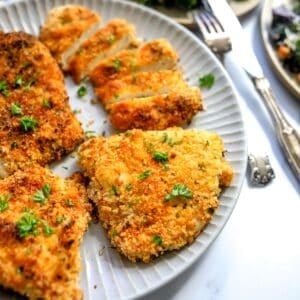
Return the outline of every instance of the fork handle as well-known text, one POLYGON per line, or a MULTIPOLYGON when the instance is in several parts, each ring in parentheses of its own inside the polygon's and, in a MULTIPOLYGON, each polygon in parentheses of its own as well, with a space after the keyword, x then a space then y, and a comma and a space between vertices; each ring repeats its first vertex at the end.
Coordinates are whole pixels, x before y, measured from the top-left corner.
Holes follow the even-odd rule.
POLYGON ((298 180, 300 181, 300 136, 298 132, 291 126, 284 116, 278 105, 274 96, 271 90, 269 82, 266 78, 262 77, 263 78, 254 78, 255 86, 260 93, 269 111, 272 116, 276 126, 277 130, 277 136, 283 150, 290 165, 295 173, 298 180))

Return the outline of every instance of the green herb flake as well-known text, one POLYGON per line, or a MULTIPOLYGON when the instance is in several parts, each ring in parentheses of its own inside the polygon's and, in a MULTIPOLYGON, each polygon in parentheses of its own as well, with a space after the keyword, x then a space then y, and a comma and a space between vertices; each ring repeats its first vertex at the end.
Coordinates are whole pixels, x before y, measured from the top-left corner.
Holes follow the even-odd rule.
POLYGON ((121 61, 117 58, 115 59, 114 59, 112 63, 113 63, 113 66, 116 71, 119 72, 122 64, 121 65, 121 61))
POLYGON ((66 205, 70 207, 73 207, 74 206, 73 202, 69 199, 68 198, 65 202, 66 205))
POLYGON ((125 190, 128 191, 132 190, 132 185, 131 184, 127 184, 125 187, 125 190))
POLYGON ((17 147, 17 142, 15 141, 13 141, 10 146, 12 150, 13 149, 17 147))
POLYGON ((165 132, 164 131, 161 141, 162 143, 166 143, 168 140, 168 134, 165 132))
POLYGON ((153 159, 158 162, 163 163, 167 162, 168 160, 168 155, 167 153, 163 153, 158 151, 154 151, 153 155, 153 159))
POLYGON ((39 202, 37 203, 45 204, 48 200, 49 194, 50 196, 51 188, 50 186, 47 182, 42 188, 42 189, 37 191, 34 195, 33 198, 34 202, 39 202))
POLYGON ((117 186, 113 185, 112 186, 112 191, 115 196, 118 196, 119 194, 119 190, 117 186))
POLYGON ((165 198, 166 203, 174 198, 179 197, 183 197, 189 199, 193 198, 193 194, 191 190, 190 190, 183 184, 175 184, 170 194, 168 194, 165 198))
POLYGON ((118 232, 115 230, 113 230, 111 235, 113 239, 114 238, 118 235, 118 232))
POLYGON ((28 81, 26 85, 26 87, 25 85, 23 89, 26 91, 28 91, 36 81, 35 79, 32 79, 28 81))
POLYGON ((152 239, 152 240, 157 246, 161 246, 163 244, 163 240, 162 240, 161 236, 157 235, 154 235, 152 239))
POLYGON ((38 121, 36 120, 31 116, 25 116, 21 118, 20 117, 20 121, 21 129, 25 132, 27 132, 32 130, 35 129, 38 124, 38 121))
POLYGON ((46 99, 43 99, 42 104, 43 106, 50 109, 51 107, 52 109, 52 104, 50 100, 46 99))
POLYGON ((21 87, 23 85, 24 81, 22 76, 21 75, 17 75, 16 77, 15 84, 16 87, 21 87))
POLYGON ((215 76, 213 74, 209 73, 199 78, 199 85, 201 88, 205 88, 209 89, 214 85, 215 81, 215 76))
POLYGON ((8 88, 7 86, 7 82, 3 80, 1 81, 0 82, 0 93, 5 96, 8 96, 9 94, 8 88))
POLYGON ((23 114, 22 109, 19 103, 12 103, 10 107, 11 113, 14 116, 18 115, 22 115, 23 114))
POLYGON ((54 232, 53 228, 51 228, 45 220, 42 220, 40 221, 43 227, 43 233, 47 236, 49 236, 53 234, 54 232))
POLYGON ((77 91, 77 96, 81 98, 82 97, 84 97, 87 93, 87 88, 84 86, 80 86, 78 90, 77 91))
POLYGON ((27 61, 26 61, 24 62, 23 63, 23 68, 25 69, 29 67, 30 65, 31 67, 31 63, 27 61))
POLYGON ((57 217, 56 222, 57 224, 61 224, 65 219, 65 217, 63 216, 61 217, 57 217))
POLYGON ((147 170, 145 171, 138 176, 138 180, 140 181, 144 180, 150 176, 152 172, 151 170, 147 170))
POLYGON ((112 34, 106 39, 106 40, 109 45, 112 45, 116 40, 116 36, 112 34))
POLYGON ((1 213, 8 209, 9 208, 9 204, 8 202, 11 196, 9 193, 5 194, 4 196, 0 196, 0 213, 1 213))
POLYGON ((168 164, 164 164, 162 167, 162 170, 166 171, 170 169, 169 165, 168 164))
POLYGON ((27 213, 23 215, 20 220, 16 222, 17 233, 20 238, 25 238, 30 235, 32 235, 36 236, 38 233, 38 227, 37 229, 38 223, 39 221, 37 217, 36 217, 31 213, 27 213))

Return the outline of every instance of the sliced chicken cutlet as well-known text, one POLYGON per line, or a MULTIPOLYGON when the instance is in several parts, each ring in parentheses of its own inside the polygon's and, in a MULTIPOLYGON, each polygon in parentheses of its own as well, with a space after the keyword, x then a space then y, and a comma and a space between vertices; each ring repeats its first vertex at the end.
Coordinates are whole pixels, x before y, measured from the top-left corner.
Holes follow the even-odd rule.
POLYGON ((200 90, 196 87, 187 87, 187 88, 171 91, 166 94, 160 94, 153 96, 138 98, 134 98, 113 103, 109 107, 109 119, 114 127, 119 130, 125 130, 137 128, 147 130, 161 130, 170 127, 184 125, 189 123, 197 112, 202 109, 202 100, 200 90))
POLYGON ((31 299, 60 300, 71 300, 82 299, 82 292, 78 286, 80 266, 80 257, 79 248, 83 235, 87 228, 90 217, 90 206, 87 201, 85 189, 78 179, 70 180, 64 180, 54 175, 48 170, 39 166, 35 166, 24 171, 18 171, 14 174, 0 181, 0 285, 13 290, 31 299))
POLYGON ((158 39, 147 42, 139 48, 135 50, 124 50, 100 63, 90 72, 89 77, 96 88, 103 86, 108 82, 115 79, 118 79, 126 75, 139 72, 158 71, 168 69, 175 69, 177 65, 178 55, 167 40, 163 39, 158 39))
POLYGON ((106 58, 119 52, 124 49, 128 48, 132 44, 136 44, 135 34, 136 35, 134 26, 130 24, 125 20, 121 19, 115 19, 110 21, 107 25, 96 32, 89 38, 82 43, 74 55, 69 59, 69 71, 74 81, 78 83, 88 75, 93 68, 106 58))
POLYGON ((193 241, 210 221, 219 204, 218 198, 222 187, 229 186, 233 176, 233 170, 223 156, 224 150, 223 142, 217 134, 199 130, 184 130, 180 128, 175 128, 163 131, 150 131, 134 130, 106 138, 100 137, 91 139, 80 146, 79 154, 79 162, 85 173, 91 180, 87 193, 97 206, 102 224, 106 230, 113 246, 124 255, 134 262, 140 260, 147 262, 167 251, 179 249, 193 241))
POLYGON ((61 159, 64 155, 72 151, 83 139, 83 132, 78 121, 72 113, 68 103, 68 99, 64 85, 63 76, 55 61, 51 56, 48 49, 34 37, 27 34, 13 32, 15 33, 0 34, 0 111, 1 116, 0 123, 0 177, 4 177, 20 168, 21 169, 36 163, 45 165, 55 160, 61 159))
POLYGON ((152 72, 141 72, 124 76, 118 79, 110 81, 106 84, 95 89, 95 93, 98 98, 108 111, 111 104, 132 98, 136 98, 147 97, 155 95, 164 94, 176 89, 177 90, 184 89, 188 87, 187 83, 183 78, 181 72, 172 70, 162 70, 164 71, 152 72))
POLYGON ((66 61, 76 50, 76 48, 84 39, 97 30, 100 20, 100 16, 94 12, 87 8, 80 5, 71 4, 54 8, 49 13, 44 24, 41 29, 39 38, 48 48, 55 59, 63 68, 67 67, 66 61))

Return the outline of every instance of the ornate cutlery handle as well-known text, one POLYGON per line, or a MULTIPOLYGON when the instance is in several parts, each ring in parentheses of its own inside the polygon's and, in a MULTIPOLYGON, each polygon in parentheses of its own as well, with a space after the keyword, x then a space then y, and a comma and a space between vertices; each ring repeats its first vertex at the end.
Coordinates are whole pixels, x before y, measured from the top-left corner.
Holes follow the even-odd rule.
POLYGON ((289 163, 296 175, 298 180, 300 181, 300 136, 298 132, 293 128, 285 118, 282 112, 278 106, 274 96, 271 90, 269 82, 266 78, 262 77, 263 78, 254 78, 254 82, 257 89, 260 93, 265 102, 266 106, 271 114, 276 125, 277 131, 277 136, 286 156, 289 163))

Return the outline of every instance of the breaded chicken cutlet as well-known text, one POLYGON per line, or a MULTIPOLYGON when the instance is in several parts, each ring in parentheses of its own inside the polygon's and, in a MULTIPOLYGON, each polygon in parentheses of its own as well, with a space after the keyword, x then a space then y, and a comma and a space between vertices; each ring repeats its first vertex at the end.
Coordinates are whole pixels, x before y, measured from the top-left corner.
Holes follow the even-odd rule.
POLYGON ((79 5, 71 4, 66 5, 54 8, 49 12, 46 20, 40 31, 40 41, 46 45, 55 59, 64 69, 67 68, 67 60, 76 50, 76 45, 80 44, 84 39, 97 30, 101 19, 99 15, 87 8, 79 5))
POLYGON ((90 72, 89 77, 95 88, 101 87, 111 80, 118 79, 124 76, 139 72, 145 72, 167 70, 165 69, 175 70, 177 66, 178 55, 167 40, 163 39, 157 39, 145 43, 137 49, 129 50, 124 50, 100 63, 90 72))
POLYGON ((51 56, 48 49, 34 37, 25 33, 15 32, 11 33, 0 33, 0 112, 1 116, 0 125, 0 177, 4 177, 19 169, 23 169, 35 163, 45 165, 55 160, 59 160, 66 154, 72 151, 83 139, 83 132, 78 121, 72 113, 68 103, 68 99, 64 85, 64 78, 55 61, 51 56))
POLYGON ((80 266, 80 257, 79 248, 83 235, 87 228, 90 217, 90 206, 87 201, 86 190, 80 182, 80 177, 64 180, 54 175, 47 169, 37 166, 23 171, 18 171, 12 175, 0 181, 0 285, 26 296, 30 299, 61 300, 82 300, 82 292, 78 286, 80 266))
POLYGON ((88 195, 98 207, 99 215, 101 221, 113 246, 132 261, 141 260, 146 263, 167 251, 179 249, 188 244, 192 243, 211 219, 219 204, 218 198, 222 187, 229 186, 233 176, 233 170, 223 156, 224 148, 223 142, 217 134, 199 130, 186 130, 174 128, 163 131, 148 131, 134 130, 107 138, 100 137, 91 139, 80 146, 79 154, 79 163, 85 173, 91 180, 88 189, 88 195))
POLYGON ((112 55, 116 54, 122 50, 128 48, 132 44, 136 45, 135 28, 133 25, 122 19, 113 19, 95 33, 81 44, 74 55, 68 60, 68 69, 74 81, 78 83, 87 76, 94 67, 101 61, 112 55))

